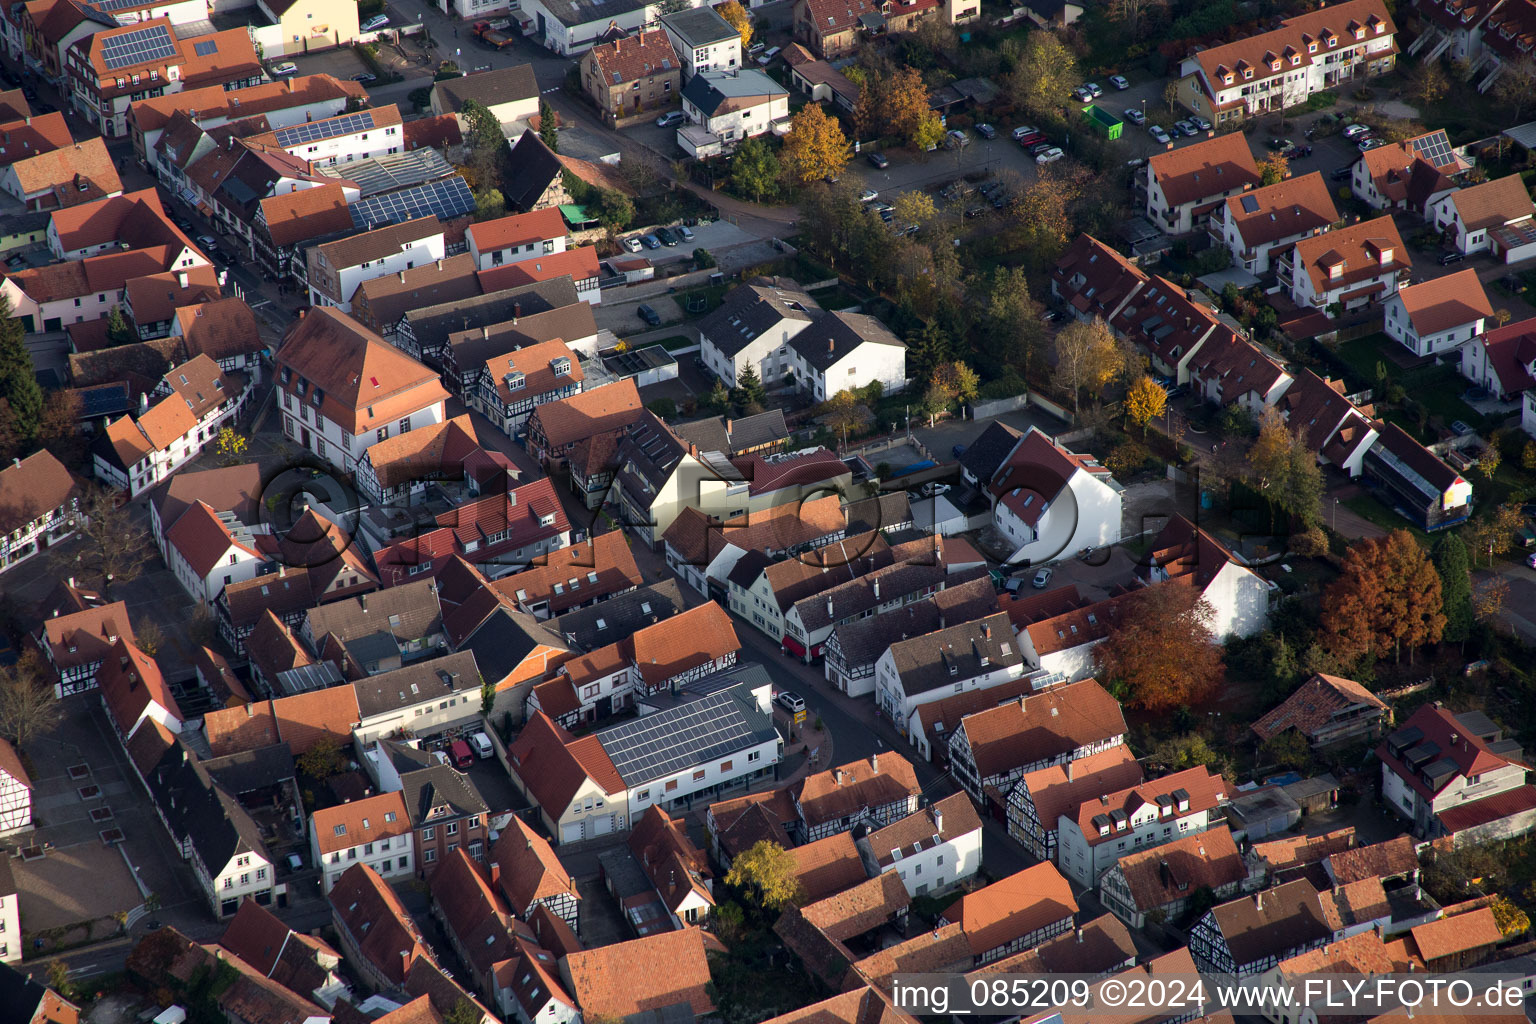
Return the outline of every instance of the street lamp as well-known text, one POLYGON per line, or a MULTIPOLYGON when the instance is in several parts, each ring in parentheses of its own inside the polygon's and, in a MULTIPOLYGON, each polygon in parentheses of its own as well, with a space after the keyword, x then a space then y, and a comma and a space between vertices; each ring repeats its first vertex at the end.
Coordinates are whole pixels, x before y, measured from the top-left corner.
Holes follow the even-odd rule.
POLYGON ((1335 533, 1337 529, 1337 510, 1339 502, 1338 498, 1334 498, 1333 501, 1332 526, 1335 533))

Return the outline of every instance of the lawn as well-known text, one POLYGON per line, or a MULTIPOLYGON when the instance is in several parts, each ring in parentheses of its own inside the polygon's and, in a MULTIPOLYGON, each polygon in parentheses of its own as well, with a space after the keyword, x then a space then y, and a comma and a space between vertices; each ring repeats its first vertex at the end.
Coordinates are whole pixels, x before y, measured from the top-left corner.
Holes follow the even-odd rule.
POLYGON ((684 335, 674 335, 651 344, 658 344, 669 351, 673 351, 699 344, 695 340, 684 335))
MULTIPOLYGON (((1390 383, 1404 388, 1410 398, 1422 404, 1431 417, 1439 417, 1445 427, 1458 420, 1474 425, 1481 423, 1482 416, 1460 397, 1469 384, 1451 367, 1438 365, 1407 369, 1393 361, 1402 348, 1384 334, 1374 334, 1339 345, 1336 351, 1338 358, 1346 364, 1354 379, 1349 382, 1354 388, 1374 388, 1378 381, 1378 367, 1384 369, 1390 383)), ((1396 421, 1416 437, 1418 432, 1402 419, 1396 421)), ((1376 394, 1376 404, 1386 402, 1386 395, 1376 394)))
POLYGON ((690 317, 702 317, 718 308, 722 303, 725 294, 729 289, 727 285, 709 285, 679 293, 673 296, 679 307, 690 317), (691 308, 690 301, 696 305, 691 308), (701 299, 703 305, 697 305, 701 299))
POLYGON ((1433 542, 1428 534, 1370 495, 1359 495, 1342 501, 1343 505, 1366 520, 1390 532, 1400 529, 1408 530, 1422 546, 1428 547, 1433 542))

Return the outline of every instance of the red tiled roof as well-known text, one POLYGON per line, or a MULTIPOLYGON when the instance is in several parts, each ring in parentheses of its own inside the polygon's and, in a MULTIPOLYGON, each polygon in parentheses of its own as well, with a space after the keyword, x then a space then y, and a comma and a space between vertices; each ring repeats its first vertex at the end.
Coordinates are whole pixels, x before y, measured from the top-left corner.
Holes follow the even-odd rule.
POLYGON ((1409 931, 1420 955, 1428 965, 1439 959, 1493 946, 1502 941, 1503 935, 1496 922, 1492 909, 1483 907, 1471 912, 1447 916, 1413 928, 1409 931))
POLYGON ((1536 386, 1536 378, 1530 370, 1536 363, 1536 319, 1527 319, 1496 328, 1471 343, 1484 345, 1488 364, 1492 367, 1504 395, 1515 395, 1536 386))
POLYGON ((600 277, 601 270, 595 247, 583 246, 546 256, 537 257, 478 272, 481 287, 485 294, 568 275, 577 283, 600 277))
POLYGON ((166 545, 179 553, 199 580, 206 579, 216 566, 224 562, 226 553, 235 548, 253 558, 259 557, 257 551, 237 539, 226 525, 205 502, 197 501, 165 532, 166 545))
POLYGON ((1116 792, 1103 794, 1097 799, 1084 802, 1076 810, 1076 823, 1090 846, 1105 842, 1115 842, 1125 834, 1114 829, 1111 814, 1115 811, 1123 812, 1126 819, 1130 819, 1143 808, 1151 808, 1155 815, 1160 808, 1158 797, 1169 797, 1180 789, 1188 794, 1188 811, 1181 811, 1176 804, 1170 804, 1170 822, 1180 814, 1216 810, 1226 798, 1227 780, 1202 765, 1191 768, 1116 792), (1095 818, 1110 824, 1110 831, 1103 836, 1095 818))
POLYGON ((680 1003, 688 1003, 696 1017, 710 1015, 716 1010, 706 990, 711 981, 702 930, 690 927, 656 934, 568 955, 563 965, 563 972, 570 980, 573 993, 585 1016, 624 1017, 647 1010, 657 1010, 680 1003))
POLYGON ((500 885, 514 911, 520 914, 534 903, 565 894, 578 896, 573 880, 555 854, 548 841, 536 833, 515 814, 489 851, 489 859, 500 866, 500 885))
POLYGON ((9 121, 0 125, 0 167, 8 166, 24 159, 72 145, 73 140, 62 112, 56 112, 9 121))
POLYGON ((1212 89, 1221 90, 1294 72, 1295 68, 1330 59, 1337 46, 1354 44, 1353 29, 1364 30, 1364 39, 1391 36, 1397 31, 1383 0, 1346 0, 1341 3, 1286 19, 1279 28, 1201 51, 1195 57, 1212 89), (1230 83, 1223 80, 1229 73, 1234 80, 1230 83))
MULTIPOLYGON (((1438 791, 1430 788, 1417 771, 1411 769, 1389 749, 1392 738, 1415 728, 1423 735, 1413 746, 1432 742, 1438 749, 1435 760, 1448 759, 1454 764, 1457 773, 1464 777, 1479 775, 1521 763, 1503 755, 1494 753, 1480 737, 1471 734, 1448 709, 1432 704, 1422 706, 1377 748, 1377 756, 1405 782, 1426 798, 1432 800, 1438 791)), ((1447 777, 1440 786, 1441 790, 1452 781, 1447 777)))
POLYGON ((794 872, 800 884, 805 903, 817 902, 864 882, 868 876, 850 831, 843 831, 788 850, 794 864, 794 872))
POLYGON ((531 716, 509 751, 510 765, 536 802, 556 820, 570 804, 583 783, 590 779, 610 794, 622 793, 626 787, 594 735, 574 741, 567 732, 554 723, 541 711, 531 716))
POLYGON ((632 379, 626 378, 561 400, 538 405, 531 415, 551 448, 558 448, 602 433, 620 430, 639 415, 643 409, 637 389, 632 379))
POLYGON ((1223 825, 1219 828, 1181 837, 1170 843, 1123 856, 1117 861, 1138 910, 1145 912, 1188 897, 1204 886, 1215 890, 1238 883, 1247 876, 1247 869, 1227 827, 1223 825))
POLYGON ((590 58, 596 66, 599 82, 605 90, 652 76, 679 72, 681 66, 666 29, 657 28, 643 31, 594 46, 590 51, 590 58))
POLYGON ((1079 909, 1069 884, 1052 863, 1040 863, 965 895, 945 912, 940 923, 957 922, 962 925, 974 954, 978 957, 1033 932, 1075 915, 1079 909))
POLYGON ((1227 219, 1236 229, 1244 244, 1249 247, 1271 244, 1283 238, 1326 228, 1340 219, 1327 183, 1319 171, 1298 177, 1294 177, 1229 198, 1225 202, 1227 219))
POLYGON ((343 186, 337 182, 264 199, 260 201, 259 214, 274 244, 282 247, 353 228, 352 221, 347 205, 343 186))
POLYGON ((1118 702, 1094 679, 1086 679, 1031 694, 965 717, 958 725, 965 730, 979 778, 1007 774, 1024 763, 1066 754, 1083 746, 1108 740, 1126 733, 1125 719, 1118 702))
POLYGON ((1527 784, 1440 812, 1437 816, 1447 833, 1452 834, 1536 809, 1536 785, 1527 784))
MULTIPOLYGON (((473 224, 467 230, 468 237, 477 250, 483 254, 506 248, 516 248, 528 244, 566 237, 568 233, 563 217, 557 208, 547 208, 529 213, 514 214, 493 220, 473 224)), ((494 290, 486 287, 485 292, 494 290)))
POLYGON ((1126 745, 1118 744, 1108 749, 1063 765, 1055 765, 1025 774, 1018 783, 1033 801, 1039 822, 1046 832, 1056 831, 1061 815, 1076 820, 1079 816, 1079 808, 1105 794, 1135 786, 1143 782, 1143 772, 1139 763, 1126 745))
POLYGON ((1400 288, 1399 297, 1416 332, 1422 337, 1469 324, 1479 319, 1493 318, 1494 312, 1475 270, 1469 269, 1400 288))
POLYGON ((410 818, 401 791, 383 793, 316 811, 312 816, 312 826, 320 853, 324 855, 375 841, 409 834, 411 830, 410 818))
POLYGON ((356 941, 361 955, 388 979, 398 985, 404 981, 413 961, 419 958, 430 959, 430 953, 409 913, 391 887, 369 865, 358 863, 344 871, 328 896, 335 917, 351 934, 356 941))
POLYGON ((1345 710, 1362 707, 1384 712, 1388 710, 1387 704, 1355 681, 1318 672, 1305 682, 1284 701, 1253 724, 1251 728, 1263 742, 1292 727, 1309 737, 1345 710))
MULTIPOLYGON (((1294 244, 1293 257, 1298 267, 1310 276, 1314 292, 1318 294, 1361 282, 1368 282, 1380 277, 1411 268, 1412 264, 1392 217, 1385 215, 1303 239, 1294 244), (1341 267, 1337 276, 1333 276, 1332 267, 1341 267), (1390 252, 1390 256, 1384 264, 1381 256, 1390 252)), ((1354 0, 1371 3, 1379 0, 1354 0)))
MULTIPOLYGON (((1245 133, 1231 132, 1152 156, 1148 162, 1154 179, 1160 186, 1171 208, 1195 203, 1258 184, 1261 179, 1245 133)), ((1355 0, 1370 3, 1379 0, 1355 0)))

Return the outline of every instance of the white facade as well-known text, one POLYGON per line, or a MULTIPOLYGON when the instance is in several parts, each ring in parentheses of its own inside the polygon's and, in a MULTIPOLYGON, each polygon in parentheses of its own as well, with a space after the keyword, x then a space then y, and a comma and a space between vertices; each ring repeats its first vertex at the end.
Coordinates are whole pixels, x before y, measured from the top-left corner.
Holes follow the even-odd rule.
MULTIPOLYGON (((132 498, 157 485, 200 454, 205 446, 216 437, 222 426, 236 418, 244 406, 251 389, 243 387, 239 394, 208 412, 191 431, 173 440, 169 447, 153 450, 125 472, 98 454, 93 457, 95 476, 110 486, 127 491, 132 498)), ((163 401, 182 401, 181 397, 174 393, 163 401)))
MULTIPOLYGON (((1388 335, 1418 356, 1428 356, 1450 351, 1462 346, 1483 333, 1485 320, 1479 317, 1428 335, 1419 334, 1402 301, 1401 292, 1386 300, 1384 314, 1384 327, 1388 335)), ((1466 364, 1467 356, 1465 348, 1462 355, 1463 374, 1467 375, 1466 364)))
MULTIPOLYGON (((348 99, 344 94, 334 98, 288 107, 266 110, 262 113, 272 131, 313 120, 319 120, 338 115, 345 111, 348 99)), ((143 145, 142 154, 163 181, 169 165, 161 164, 156 146, 166 127, 162 125, 142 133, 143 145)), ((218 114, 199 114, 198 124, 206 133, 239 119, 237 108, 218 114)), ((279 188, 275 194, 282 194, 290 189, 279 188)), ((294 81, 297 88, 303 80, 299 79, 294 81)), ((239 97, 239 91, 235 91, 230 96, 239 97)))
POLYGON ((1076 681, 1094 676, 1096 669, 1096 657, 1093 652, 1095 647, 1103 641, 1102 637, 1040 654, 1029 628, 1018 631, 1018 637, 1021 654, 1029 671, 1043 671, 1053 678, 1059 678, 1063 681, 1076 681))
POLYGON ((704 333, 700 333, 700 353, 707 367, 730 386, 736 382, 742 369, 750 364, 764 383, 777 382, 796 369, 796 357, 789 345, 790 339, 810 325, 811 321, 785 318, 768 330, 754 338, 733 355, 729 355, 704 333))
POLYGON ((1074 553, 1086 547, 1099 547, 1116 543, 1121 540, 1123 489, 1106 476, 1077 468, 1054 499, 1014 492, 999 499, 994 510, 995 526, 1015 548, 1008 561, 1022 565, 1043 564, 1074 553), (1048 499, 1049 505, 1032 526, 1010 505, 1030 498, 1037 502, 1048 499))
POLYGON ((303 143, 284 147, 287 152, 316 166, 331 166, 403 152, 403 127, 397 123, 303 143))
MULTIPOLYGON (((445 236, 439 232, 420 239, 404 242, 399 250, 379 258, 348 267, 324 267, 325 272, 339 282, 339 300, 318 289, 315 284, 315 276, 311 274, 309 291, 311 304, 333 306, 350 314, 352 307, 351 298, 363 283, 440 260, 445 257, 445 236)), ((312 249, 312 258, 319 262, 324 262, 323 252, 312 249)))
POLYGON ((982 864, 982 829, 978 828, 937 844, 926 843, 916 852, 901 852, 900 858, 880 867, 880 873, 898 872, 909 895, 914 897, 942 892, 975 877, 982 864))
POLYGON ((219 866, 216 874, 202 863, 194 845, 190 859, 196 876, 210 898, 211 908, 218 917, 229 916, 236 912, 246 897, 258 898, 258 902, 268 905, 274 885, 275 871, 273 865, 262 855, 255 853, 243 853, 231 858, 226 864, 219 866), (257 896, 262 893, 268 894, 269 899, 263 900, 257 896))
POLYGON ((1522 410, 1521 425, 1523 430, 1532 437, 1536 437, 1536 388, 1525 392, 1522 398, 1522 410))
POLYGON ((18 963, 22 960, 23 948, 19 906, 19 893, 0 893, 0 963, 18 963))
POLYGON ((937 687, 909 695, 903 686, 889 647, 875 663, 875 689, 877 706, 910 737, 922 731, 916 716, 917 707, 967 691, 986 689, 1022 677, 1025 667, 1020 664, 993 667, 988 671, 966 678, 956 678, 951 685, 937 687))
POLYGON ((1227 561, 1200 595, 1212 608, 1207 622, 1219 643, 1234 637, 1247 637, 1263 630, 1267 624, 1271 597, 1274 592, 1271 584, 1255 573, 1233 561, 1227 561))
POLYGON ((627 806, 630 819, 634 821, 654 804, 664 808, 689 806, 689 797, 701 792, 730 786, 760 772, 771 771, 778 761, 781 740, 776 737, 737 751, 729 756, 703 764, 694 764, 674 774, 631 785, 627 793, 627 806))
POLYGON ((1059 817, 1057 825, 1057 864, 1062 873, 1076 884, 1091 888, 1098 884, 1103 873, 1115 865, 1122 856, 1174 841, 1187 835, 1206 831, 1210 826, 1210 809, 1200 809, 1182 813, 1177 806, 1166 816, 1159 817, 1159 804, 1144 803, 1130 815, 1123 829, 1107 837, 1094 837, 1098 840, 1090 845, 1075 819, 1064 814, 1059 817))
MULTIPOLYGON (((32 825, 31 798, 32 792, 30 787, 7 772, 0 770, 0 837, 30 829, 32 825)), ((0 960, 4 960, 4 954, 0 954, 0 960)), ((20 950, 16 952, 19 959, 20 950)))
MULTIPOLYGON (((26 523, 17 525, 12 532, 0 535, 0 573, 71 537, 77 531, 78 497, 71 497, 66 503, 26 523)), ((0 834, 4 834, 4 814, 0 811, 0 834)))
POLYGON ((210 607, 226 585, 245 581, 254 578, 265 560, 240 545, 231 543, 215 563, 213 569, 205 576, 200 577, 178 548, 172 547, 170 551, 170 566, 179 583, 196 600, 210 607))
POLYGON ((742 66, 741 39, 739 32, 716 40, 700 41, 695 45, 681 35, 663 17, 661 26, 666 30, 681 64, 682 79, 684 83, 695 74, 708 71, 731 71, 742 66))
MULTIPOLYGON (((378 430, 370 429, 356 435, 342 425, 325 417, 312 403, 302 402, 290 389, 278 384, 285 436, 299 441, 301 445, 345 473, 353 473, 363 453, 373 444, 382 439, 378 430)), ((398 423, 386 428, 389 437, 419 427, 445 422, 445 402, 438 400, 401 418, 398 423)))
POLYGON ((1432 203, 1426 213, 1426 218, 1436 229, 1453 234, 1456 251, 1469 255, 1488 250, 1492 244, 1490 232, 1496 228, 1514 225, 1528 225, 1533 216, 1533 211, 1528 207, 1520 214, 1491 227, 1483 224, 1468 225, 1457 206, 1457 198, 1464 190, 1458 190, 1446 194, 1432 203))
POLYGON ((473 228, 466 235, 470 253, 474 256, 477 270, 488 270, 498 266, 509 265, 544 256, 567 251, 568 236, 563 233, 555 237, 531 240, 519 245, 482 249, 473 228))
POLYGON ((864 387, 874 381, 880 381, 887 395, 904 390, 906 383, 906 349, 904 345, 881 344, 867 341, 834 363, 824 371, 797 353, 797 376, 802 388, 820 402, 845 389, 864 387))
POLYGON ((403 834, 388 836, 324 854, 320 850, 318 832, 311 819, 310 863, 320 869, 321 892, 328 895, 346 869, 359 862, 366 864, 387 881, 412 878, 415 869, 413 836, 408 827, 403 834))
POLYGON ((767 133, 774 124, 789 117, 789 97, 786 90, 758 97, 751 105, 717 113, 709 117, 684 94, 682 106, 690 121, 700 126, 727 144, 767 133))
POLYGON ((1295 248, 1282 256, 1278 263, 1279 279, 1285 285, 1292 300, 1299 306, 1326 311, 1329 306, 1339 302, 1346 310, 1362 307, 1372 301, 1384 301, 1397 294, 1399 287, 1399 271, 1408 269, 1394 263, 1394 249, 1388 248, 1381 253, 1380 258, 1386 269, 1369 278, 1346 280, 1344 264, 1335 265, 1340 275, 1338 283, 1326 283, 1320 291, 1305 264, 1295 258, 1295 248), (1343 296, 1347 294, 1357 296, 1345 302, 1343 296))

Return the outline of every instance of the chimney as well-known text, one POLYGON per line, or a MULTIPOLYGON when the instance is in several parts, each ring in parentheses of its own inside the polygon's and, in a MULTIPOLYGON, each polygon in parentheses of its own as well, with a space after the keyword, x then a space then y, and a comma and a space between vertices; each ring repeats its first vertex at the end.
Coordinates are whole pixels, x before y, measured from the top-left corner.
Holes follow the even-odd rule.
POLYGON ((880 595, 880 580, 877 576, 873 581, 873 595, 878 602, 880 595))
POLYGON ((1066 781, 1070 783, 1074 778, 1074 761, 1069 760, 1065 766, 1066 781))
POLYGON ((729 434, 732 429, 733 420, 728 417, 725 421, 725 431, 729 434))
POLYGON ((482 340, 489 340, 489 329, 488 325, 482 325, 482 340))
POLYGON ((933 813, 935 832, 941 835, 943 830, 943 811, 935 807, 933 813))
POLYGON ((525 849, 528 851, 532 851, 533 847, 531 836, 525 840, 525 849))
POLYGON ((1262 891, 1255 894, 1255 907, 1258 912, 1263 913, 1263 895, 1262 891))
POLYGON ((835 353, 835 340, 830 338, 829 337, 828 346, 828 350, 829 354, 835 353))
POLYGON ((398 272, 398 279, 400 283, 404 283, 405 277, 404 271, 402 270, 398 272))
POLYGON ((842 768, 835 768, 833 771, 833 777, 834 785, 840 786, 842 783, 842 768))
POLYGON ((498 862, 493 861, 490 866, 490 881, 493 888, 499 885, 501 870, 498 862))
POLYGON ((512 318, 514 323, 521 317, 521 306, 520 302, 514 302, 512 313, 512 318))
POLYGON ((982 634, 984 639, 991 640, 991 630, 990 623, 986 622, 982 622, 982 634))
POLYGON ((829 597, 827 600, 827 615, 829 619, 834 617, 833 599, 829 597))
POLYGON ((365 593, 359 595, 359 601, 361 609, 365 614, 368 611, 367 606, 367 594, 365 593))
POLYGON ((871 755, 871 760, 872 770, 877 773, 879 772, 878 759, 878 752, 871 755))
POLYGON ((245 706, 247 713, 248 720, 253 717, 253 710, 252 706, 248 702, 245 706))

